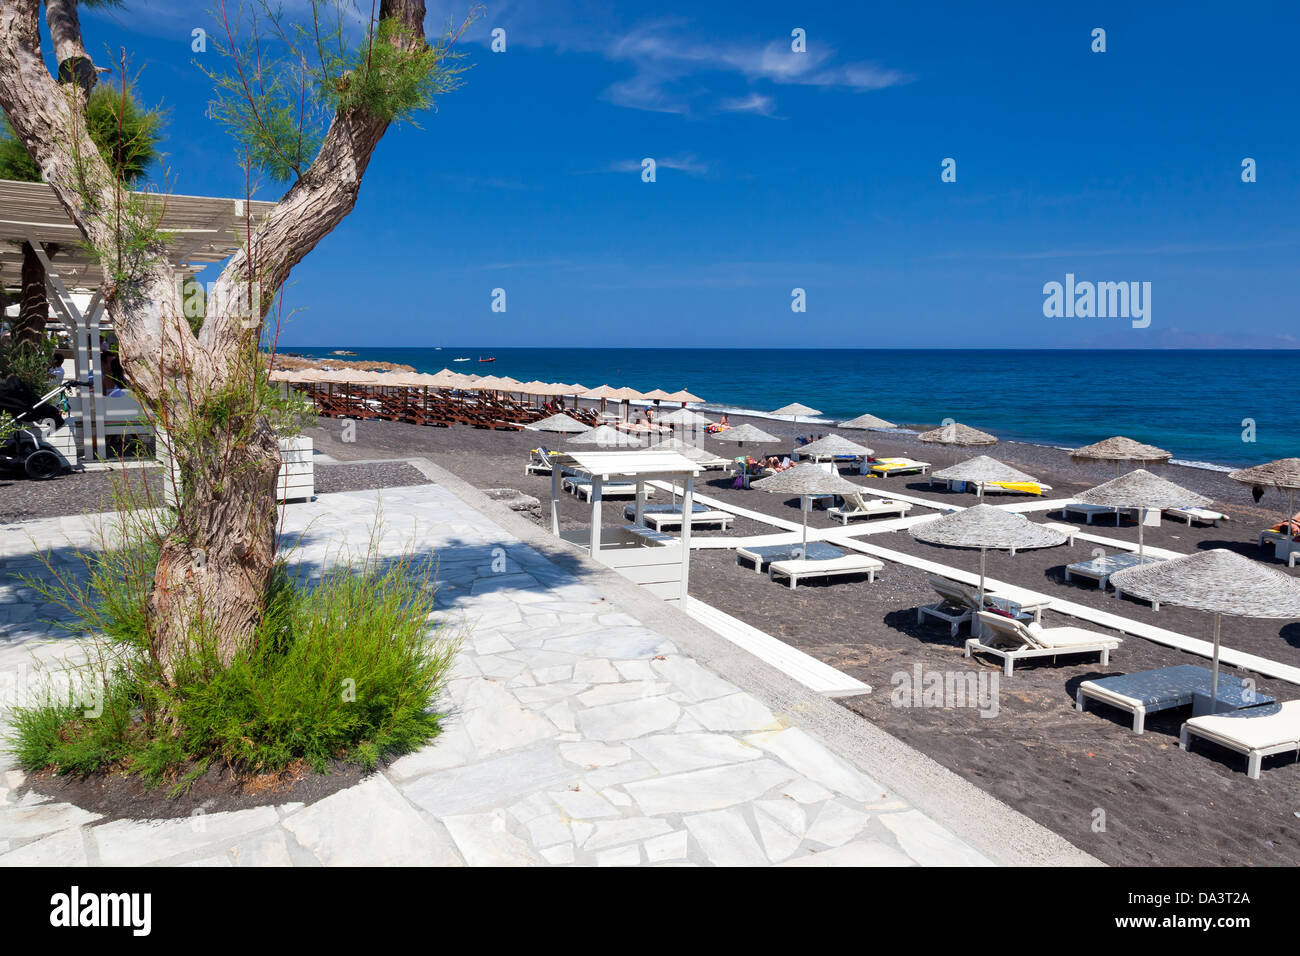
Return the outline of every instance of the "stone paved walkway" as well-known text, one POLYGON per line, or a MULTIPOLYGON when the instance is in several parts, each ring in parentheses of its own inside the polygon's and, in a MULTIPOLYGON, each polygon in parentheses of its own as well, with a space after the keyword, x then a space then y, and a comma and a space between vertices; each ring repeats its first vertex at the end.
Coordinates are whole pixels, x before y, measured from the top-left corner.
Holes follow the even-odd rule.
MULTIPOLYGON (((439 558, 438 606, 451 627, 464 630, 464 644, 447 691, 452 714, 436 743, 395 762, 387 770, 310 806, 295 803, 167 821, 101 821, 91 813, 30 794, 14 797, 23 776, 0 754, 0 864, 213 865, 469 864, 988 865, 984 856, 836 755, 788 714, 778 714, 683 653, 670 637, 646 627, 577 576, 556 565, 437 484, 374 492, 329 495, 288 509, 286 542, 301 538, 295 560, 312 576, 344 547, 363 551, 380 498, 385 526, 379 547, 390 554, 414 544, 439 558)), ((41 620, 52 612, 33 591, 5 578, 13 571, 34 570, 32 538, 71 568, 68 545, 90 542, 85 520, 65 518, 0 527, 0 673, 18 673, 32 661, 76 656, 80 642, 58 637, 41 620)))

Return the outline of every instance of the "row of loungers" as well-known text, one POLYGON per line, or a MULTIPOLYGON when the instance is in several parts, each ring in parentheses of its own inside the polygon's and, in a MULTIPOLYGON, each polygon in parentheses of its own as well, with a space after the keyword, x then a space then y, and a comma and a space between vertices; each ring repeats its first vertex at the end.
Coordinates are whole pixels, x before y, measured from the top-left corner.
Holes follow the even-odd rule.
MULTIPOLYGON (((1280 703, 1255 691, 1253 681, 1220 673, 1216 706, 1228 708, 1222 713, 1195 713, 1210 707, 1212 671, 1196 665, 1178 665, 1154 670, 1082 681, 1076 692, 1076 708, 1082 713, 1089 701, 1122 710, 1132 716, 1132 730, 1138 734, 1144 733, 1147 714, 1191 705, 1195 714, 1182 724, 1179 747, 1188 751, 1194 738, 1204 739, 1247 757, 1247 776, 1258 780, 1263 757, 1295 751, 1300 756, 1300 700, 1280 703)), ((964 642, 965 657, 980 653, 1000 658, 1006 675, 1012 677, 1017 660, 1099 653, 1102 666, 1108 664, 1110 653, 1120 647, 1123 639, 1072 626, 1044 628, 1034 618, 1033 610, 986 592, 987 609, 980 608, 978 594, 971 586, 933 577, 929 581, 941 598, 939 604, 918 609, 918 623, 932 616, 949 624, 954 637, 961 622, 979 621, 983 633, 964 642)))

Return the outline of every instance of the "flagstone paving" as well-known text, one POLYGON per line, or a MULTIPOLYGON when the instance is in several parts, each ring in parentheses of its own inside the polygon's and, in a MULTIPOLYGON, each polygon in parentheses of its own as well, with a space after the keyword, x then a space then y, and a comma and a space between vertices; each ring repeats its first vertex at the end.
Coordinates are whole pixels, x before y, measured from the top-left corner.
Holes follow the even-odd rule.
MULTIPOLYGON (((669 636, 645 626, 572 572, 560 567, 436 484, 329 496, 287 507, 285 540, 301 575, 311 579, 346 553, 363 554, 378 505, 384 521, 378 547, 388 556, 412 547, 438 561, 436 606, 446 634, 464 635, 444 701, 450 713, 439 739, 354 786, 307 806, 295 803, 163 821, 110 821, 30 792, 15 796, 24 777, 0 754, 0 864, 386 865, 987 865, 991 861, 827 748, 812 734, 683 653, 669 636)), ((38 571, 34 550, 52 548, 59 566, 74 570, 69 547, 93 541, 86 519, 61 518, 0 526, 0 670, 14 687, 33 663, 75 659, 83 646, 45 624, 55 609, 10 574, 38 571)))

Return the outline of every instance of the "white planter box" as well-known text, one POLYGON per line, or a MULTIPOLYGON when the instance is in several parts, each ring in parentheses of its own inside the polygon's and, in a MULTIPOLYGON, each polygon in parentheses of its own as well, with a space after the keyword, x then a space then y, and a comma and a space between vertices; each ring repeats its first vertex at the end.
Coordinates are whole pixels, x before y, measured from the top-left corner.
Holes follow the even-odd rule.
MULTIPOLYGON (((312 439, 304 437, 280 439, 281 459, 282 463, 277 478, 277 502, 297 500, 309 500, 314 497, 314 468, 312 439)), ((158 444, 159 458, 164 470, 165 501, 175 507, 177 498, 170 461, 166 454, 166 445, 161 439, 158 444)))

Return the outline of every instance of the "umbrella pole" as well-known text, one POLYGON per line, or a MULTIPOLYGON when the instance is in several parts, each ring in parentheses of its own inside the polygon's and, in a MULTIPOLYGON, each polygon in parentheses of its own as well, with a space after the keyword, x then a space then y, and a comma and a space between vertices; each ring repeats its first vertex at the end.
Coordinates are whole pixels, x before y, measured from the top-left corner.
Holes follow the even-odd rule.
POLYGON ((1221 614, 1217 611, 1214 615, 1213 638, 1212 688, 1210 710, 1211 716, 1217 712, 1217 691, 1219 675, 1219 665, 1221 622, 1221 614))
POLYGON ((807 536, 808 528, 807 523, 810 500, 807 496, 801 496, 802 516, 803 522, 802 531, 803 535, 802 544, 802 552, 806 557, 807 545, 807 536))
POLYGON ((980 576, 978 598, 979 607, 972 622, 972 634, 977 637, 982 636, 982 622, 977 615, 983 611, 985 605, 986 549, 981 547, 979 568, 980 576))
POLYGON ((1144 560, 1144 541, 1145 509, 1139 507, 1138 511, 1139 525, 1139 561, 1141 564, 1144 560))

